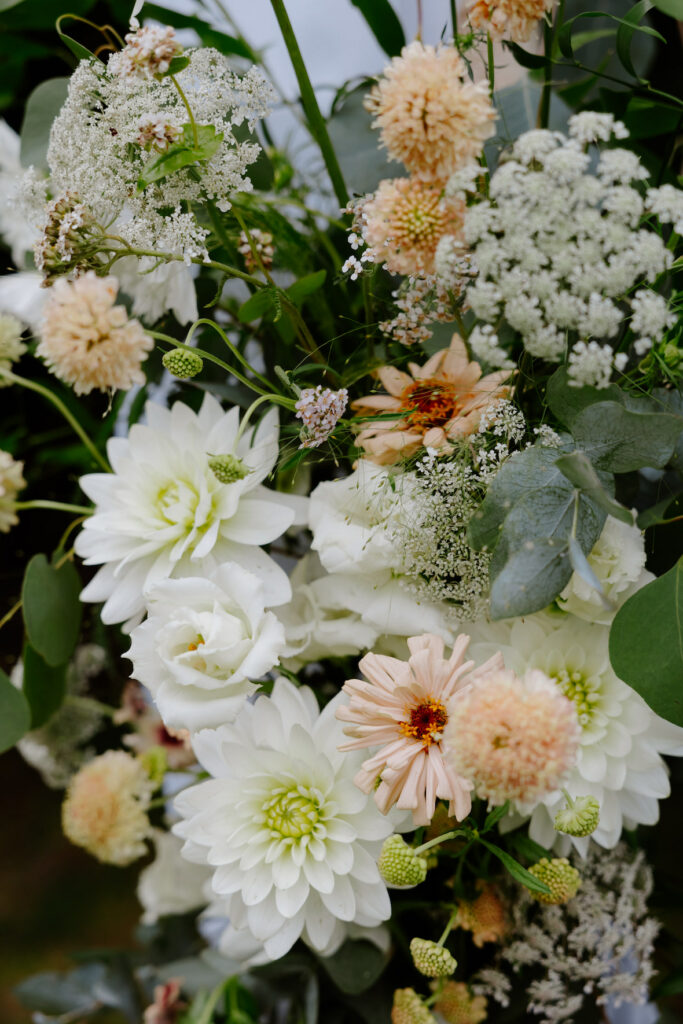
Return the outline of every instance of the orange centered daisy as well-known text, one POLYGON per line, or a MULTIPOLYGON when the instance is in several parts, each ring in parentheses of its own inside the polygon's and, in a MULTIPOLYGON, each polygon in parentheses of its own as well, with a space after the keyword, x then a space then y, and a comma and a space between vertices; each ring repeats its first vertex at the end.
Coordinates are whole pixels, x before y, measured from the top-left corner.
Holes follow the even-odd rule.
POLYGON ((429 699, 412 708, 409 713, 409 721, 401 722, 399 728, 402 735, 421 740, 424 747, 428 747, 434 742, 440 740, 442 731, 448 721, 448 717, 445 706, 439 700, 429 699))
POLYGON ((414 382, 405 389, 400 399, 403 408, 407 410, 406 423, 410 426, 426 430, 434 426, 442 426, 458 413, 460 405, 456 390, 452 385, 436 377, 432 377, 414 382))

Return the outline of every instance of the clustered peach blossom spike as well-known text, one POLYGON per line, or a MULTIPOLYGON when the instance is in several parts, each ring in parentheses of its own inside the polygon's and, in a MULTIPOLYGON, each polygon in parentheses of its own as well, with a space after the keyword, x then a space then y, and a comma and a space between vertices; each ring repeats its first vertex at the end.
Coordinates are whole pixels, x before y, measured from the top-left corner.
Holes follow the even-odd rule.
POLYGON ((381 367, 376 373, 388 394, 375 394, 358 399, 351 404, 355 412, 363 416, 374 416, 395 413, 396 419, 384 419, 365 423, 358 434, 356 444, 365 450, 365 457, 375 463, 387 465, 414 454, 422 447, 441 448, 450 441, 468 435, 477 429, 484 409, 489 403, 507 396, 509 390, 503 383, 511 374, 505 369, 483 377, 479 363, 470 362, 462 339, 456 333, 449 348, 436 352, 422 367, 412 362, 408 364, 409 374, 390 366, 381 367))
POLYGON ((444 759, 442 747, 443 732, 449 721, 449 703, 455 693, 467 688, 485 673, 502 668, 502 657, 498 653, 477 670, 473 662, 463 660, 470 638, 462 634, 457 640, 449 658, 444 658, 444 641, 435 634, 408 638, 410 656, 407 662, 374 653, 365 656, 358 665, 366 678, 346 681, 342 690, 350 696, 349 704, 338 707, 337 718, 348 724, 343 730, 353 738, 339 749, 348 750, 381 746, 380 750, 364 762, 354 781, 366 793, 374 792, 374 799, 382 812, 387 813, 392 806, 412 810, 416 826, 428 824, 434 814, 437 797, 449 801, 449 813, 461 821, 470 812, 472 784, 444 759))
POLYGON ((503 36, 518 42, 524 42, 528 40, 538 22, 542 18, 556 6, 557 0, 471 0, 468 12, 469 21, 472 28, 486 31, 492 36, 498 38, 503 36))
POLYGON ((435 982, 434 987, 439 995, 433 1006, 434 1009, 447 1024, 480 1024, 487 1019, 487 1000, 484 996, 472 994, 465 982, 457 982, 449 979, 437 988, 435 982))
POLYGON ((368 247, 367 254, 371 262, 382 263, 390 273, 412 276, 427 276, 433 274, 437 247, 442 236, 459 234, 464 220, 465 206, 461 199, 445 196, 442 185, 413 178, 400 178, 382 180, 375 193, 357 204, 356 213, 357 227, 368 247))
POLYGON ((459 167, 478 157, 487 138, 492 135, 496 113, 490 102, 485 84, 473 84, 466 77, 465 65, 457 51, 450 45, 436 48, 417 41, 403 48, 400 56, 394 58, 384 71, 384 75, 366 98, 366 108, 376 115, 372 125, 380 129, 382 142, 393 159, 402 162, 412 174, 428 179, 444 181, 459 167))
POLYGON ((457 906, 457 915, 454 926, 471 932, 474 945, 481 949, 486 942, 500 942, 505 935, 508 928, 505 910, 495 885, 480 879, 477 885, 477 897, 473 900, 459 900, 457 906))
POLYGON ((504 669, 490 674, 475 687, 456 696, 450 706, 449 721, 445 731, 446 757, 454 771, 472 781, 476 795, 496 805, 512 800, 524 804, 535 802, 557 788, 566 772, 575 764, 580 738, 580 729, 574 705, 542 671, 530 670, 523 679, 504 669))
POLYGON ((136 319, 129 320, 124 305, 114 305, 119 284, 114 277, 100 278, 93 271, 89 271, 72 282, 62 277, 55 283, 44 311, 41 333, 42 337, 36 353, 45 360, 49 369, 60 379, 72 385, 76 394, 87 394, 93 390, 128 389, 135 384, 144 384, 146 379, 140 365, 155 344, 136 319))

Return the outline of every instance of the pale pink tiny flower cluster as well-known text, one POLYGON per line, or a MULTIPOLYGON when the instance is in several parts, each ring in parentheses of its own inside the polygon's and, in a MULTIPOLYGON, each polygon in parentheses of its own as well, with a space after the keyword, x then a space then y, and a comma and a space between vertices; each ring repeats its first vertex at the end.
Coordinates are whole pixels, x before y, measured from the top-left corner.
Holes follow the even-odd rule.
POLYGON ((171 124, 160 114, 146 114, 140 120, 136 140, 141 147, 153 149, 159 152, 164 152, 182 136, 182 129, 178 126, 171 124))
POLYGON ((395 805, 401 809, 411 809, 416 826, 428 824, 434 814, 437 798, 449 800, 449 814, 461 821, 470 812, 472 783, 444 758, 442 740, 449 721, 449 702, 457 692, 467 689, 486 673, 502 668, 502 657, 498 653, 478 669, 464 658, 470 637, 460 635, 449 658, 444 658, 444 642, 438 635, 426 634, 408 639, 410 656, 407 662, 373 652, 365 656, 358 665, 366 678, 346 681, 342 690, 350 697, 349 704, 340 706, 335 714, 346 724, 344 732, 353 738, 339 749, 349 750, 380 746, 380 750, 364 762, 354 781, 362 791, 373 794, 378 807, 385 814, 395 805))
POLYGON ((111 56, 107 69, 121 76, 127 76, 139 74, 163 74, 168 72, 172 59, 182 53, 182 47, 175 35, 174 29, 169 26, 144 26, 125 36, 126 46, 118 53, 111 56))
POLYGON ((348 392, 345 388, 336 391, 319 386, 315 388, 303 389, 295 406, 296 416, 303 424, 300 448, 318 447, 329 437, 347 407, 348 399, 348 392))
POLYGON ((574 705, 542 671, 530 670, 523 679, 501 668, 482 677, 477 686, 456 696, 450 706, 449 721, 445 731, 446 756, 453 770, 471 780, 477 795, 495 805, 511 800, 524 805, 532 804, 557 788, 568 770, 575 764, 580 740, 580 729, 574 705))
POLYGON ((272 266, 274 254, 273 236, 268 232, 257 229, 250 229, 251 242, 245 231, 240 232, 239 238, 238 251, 243 255, 246 268, 251 273, 260 268, 259 263, 267 270, 272 266), (255 249, 258 260, 254 256, 255 249))
POLYGON ((538 22, 556 6, 557 0, 469 0, 468 17, 472 28, 485 31, 495 38, 505 37, 518 42, 525 42, 530 38, 538 22))
POLYGON ((96 388, 103 391, 114 389, 127 390, 135 384, 143 384, 146 380, 140 366, 154 342, 136 319, 129 320, 125 307, 114 305, 118 289, 118 281, 113 277, 99 278, 93 270, 73 281, 62 278, 56 282, 44 310, 40 343, 36 352, 58 378, 73 386, 76 394, 87 394, 96 388))

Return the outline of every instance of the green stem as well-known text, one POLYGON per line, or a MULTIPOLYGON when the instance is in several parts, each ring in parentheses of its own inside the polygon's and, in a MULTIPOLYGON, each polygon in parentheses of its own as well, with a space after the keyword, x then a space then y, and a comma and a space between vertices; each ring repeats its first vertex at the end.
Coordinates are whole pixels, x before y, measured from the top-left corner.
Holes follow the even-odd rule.
MULTIPOLYGON (((114 240, 120 242, 125 246, 124 250, 119 250, 106 266, 108 272, 116 261, 131 255, 139 257, 146 256, 154 257, 161 262, 185 262, 185 258, 181 254, 160 252, 155 250, 148 250, 129 247, 125 241, 117 236, 109 236, 114 240)), ((220 270, 228 276, 237 278, 253 285, 258 288, 265 288, 263 281, 232 266, 213 260, 204 260, 199 257, 193 257, 190 262, 197 265, 220 270)))
POLYGON ((459 912, 457 908, 451 915, 445 928, 442 934, 437 943, 437 945, 442 946, 445 942, 453 927, 457 918, 459 912))
POLYGON ((341 207, 346 207, 349 201, 349 197, 338 161, 327 130, 326 124, 321 112, 292 26, 284 4, 283 0, 271 0, 271 4, 289 53, 299 86, 303 106, 307 117, 310 130, 320 149, 336 196, 341 207))
POLYGON ((199 142, 198 136, 197 127, 192 110, 186 95, 182 88, 178 82, 175 75, 170 75, 171 80, 177 91, 187 111, 193 135, 194 146, 197 147, 199 142))
POLYGON ((487 57, 488 71, 489 93, 491 101, 493 101, 495 86, 495 68, 493 46, 493 42, 490 34, 487 34, 487 57))
POLYGON ((553 39, 553 33, 552 28, 546 21, 544 24, 544 50, 546 58, 546 62, 544 66, 544 78, 538 112, 537 119, 537 127, 541 129, 547 129, 549 122, 551 96, 552 64, 550 58, 552 53, 553 39))
MULTIPOLYGON (((235 443, 236 446, 244 433, 254 412, 263 402, 272 400, 271 395, 261 395, 247 409, 241 419, 235 443)), ((295 402, 292 400, 286 400, 288 403, 288 408, 295 409, 295 402)))
POLYGON ((204 325, 209 326, 217 332, 235 358, 259 380, 263 384, 270 389, 272 383, 253 368, 240 351, 230 340, 223 330, 213 320, 206 318, 201 318, 192 324, 184 344, 188 347, 195 332, 199 326, 204 325))
POLYGON ((450 10, 451 14, 452 30, 454 39, 456 39, 458 35, 457 1, 455 0, 450 0, 450 10))
POLYGON ((90 697, 70 694, 64 698, 64 703, 74 707, 96 712, 106 716, 112 718, 118 709, 107 704, 90 697))
POLYGON ((213 1017, 213 1013, 224 991, 227 982, 223 979, 211 993, 199 1016, 196 1019, 196 1024, 211 1024, 213 1017))
POLYGON ((52 403, 63 416, 78 436, 98 464, 107 472, 112 472, 109 464, 96 448, 79 423, 63 402, 47 388, 32 381, 14 374, 8 371, 0 369, 0 376, 12 383, 18 384, 39 394, 52 403))
POLYGON ((18 510, 43 509, 49 509, 68 512, 72 512, 84 515, 90 515, 94 512, 92 508, 50 500, 42 499, 35 499, 19 502, 14 502, 12 507, 18 510))
POLYGON ((429 849, 453 838, 468 835, 464 830, 453 830, 455 831, 448 832, 417 847, 412 851, 416 854, 420 854, 429 849))

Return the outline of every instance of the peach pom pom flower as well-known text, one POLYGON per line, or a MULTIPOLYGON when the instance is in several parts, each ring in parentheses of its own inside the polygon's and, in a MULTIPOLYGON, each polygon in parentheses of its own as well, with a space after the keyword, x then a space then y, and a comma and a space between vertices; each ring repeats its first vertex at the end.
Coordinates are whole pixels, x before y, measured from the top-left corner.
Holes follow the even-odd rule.
POLYGON ((538 21, 555 7, 557 0, 471 0, 468 12, 469 21, 472 28, 486 31, 495 38, 503 36, 518 42, 524 42, 529 39, 538 21))
POLYGON ((470 637, 460 635, 448 660, 444 658, 444 641, 434 634, 408 638, 410 656, 407 663, 392 657, 370 653, 358 665, 368 680, 352 679, 344 684, 343 691, 351 697, 349 704, 340 706, 335 713, 340 720, 350 724, 343 729, 353 739, 339 748, 349 750, 381 745, 381 749, 364 763, 353 781, 366 793, 374 792, 375 803, 386 814, 392 806, 412 810, 416 826, 428 824, 434 814, 437 796, 449 801, 449 813, 461 821, 470 812, 472 784, 443 759, 442 734, 449 721, 448 704, 455 693, 475 682, 480 675, 502 668, 502 656, 495 655, 479 669, 474 669, 474 662, 463 660, 470 637))
POLYGON ((485 141, 493 134, 496 113, 490 102, 486 86, 467 81, 464 62, 453 47, 433 47, 417 41, 405 47, 384 71, 384 76, 366 98, 366 108, 376 115, 372 126, 380 128, 382 142, 392 159, 402 162, 413 175, 432 180, 445 180, 459 167, 479 157, 485 141))
POLYGON ((376 373, 388 393, 367 396, 352 402, 355 413, 366 416, 396 413, 396 419, 386 419, 370 422, 359 431, 356 444, 365 450, 367 459, 381 465, 393 464, 403 457, 411 456, 422 447, 440 448, 452 440, 468 435, 477 429, 484 408, 492 402, 506 397, 509 389, 502 384, 511 374, 503 369, 481 378, 481 368, 477 362, 470 362, 462 339, 456 333, 449 348, 436 352, 422 367, 412 362, 408 364, 409 374, 390 366, 381 367, 376 373))
POLYGON ((55 376, 73 386, 75 394, 89 394, 92 390, 129 389, 135 384, 145 384, 145 377, 140 367, 154 343, 137 320, 129 320, 125 307, 114 304, 118 289, 118 281, 113 277, 100 278, 92 270, 72 282, 62 277, 53 286, 51 295, 45 307, 41 334, 42 338, 37 350, 55 376))
POLYGON ((449 721, 445 731, 446 755, 454 772, 472 780, 476 795, 497 806, 511 799, 523 805, 532 805, 559 786, 564 775, 575 764, 580 738, 580 729, 574 705, 542 671, 530 670, 522 680, 512 672, 503 669, 494 671, 467 692, 456 695, 449 708, 449 721))

